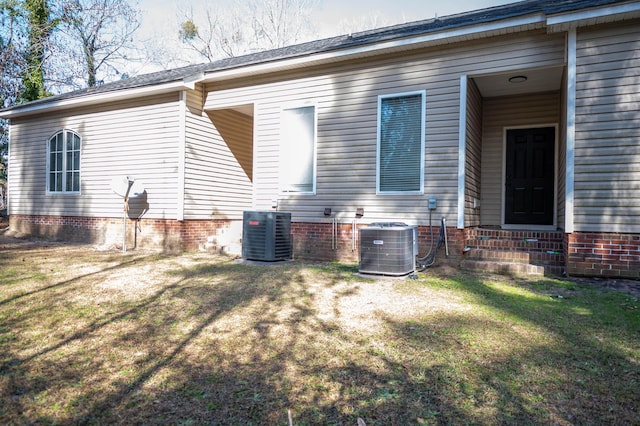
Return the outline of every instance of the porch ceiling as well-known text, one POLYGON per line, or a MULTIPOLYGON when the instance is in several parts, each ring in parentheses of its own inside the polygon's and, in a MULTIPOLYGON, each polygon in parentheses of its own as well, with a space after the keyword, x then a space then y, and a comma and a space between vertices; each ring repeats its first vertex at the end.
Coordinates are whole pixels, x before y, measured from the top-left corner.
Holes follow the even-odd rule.
POLYGON ((495 97, 515 95, 531 93, 539 93, 560 90, 562 84, 563 66, 549 68, 516 70, 506 73, 473 77, 483 97, 495 97), (508 80, 513 77, 526 77, 526 81, 517 82, 524 79, 516 79, 511 82, 508 80))
POLYGON ((252 117, 254 116, 254 108, 253 104, 246 104, 248 105, 243 105, 233 106, 229 108, 245 115, 252 117))

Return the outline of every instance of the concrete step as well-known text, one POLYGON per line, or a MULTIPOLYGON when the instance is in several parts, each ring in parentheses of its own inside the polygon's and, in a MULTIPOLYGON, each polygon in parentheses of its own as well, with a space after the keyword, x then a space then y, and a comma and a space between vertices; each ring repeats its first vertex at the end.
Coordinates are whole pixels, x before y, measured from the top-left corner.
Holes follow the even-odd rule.
POLYGON ((549 250, 545 252, 539 251, 502 250, 498 249, 488 249, 470 248, 465 253, 465 258, 468 259, 490 261, 512 263, 519 263, 541 265, 551 265, 562 266, 565 262, 565 257, 563 253, 559 251, 549 250))
POLYGON ((478 228, 470 230, 467 236, 467 245, 473 248, 484 249, 532 252, 563 251, 563 233, 558 231, 551 232, 519 231, 513 231, 489 229, 478 228))
POLYGON ((563 233, 556 231, 551 232, 535 231, 515 231, 478 228, 469 231, 466 241, 466 247, 462 264, 464 268, 497 273, 537 275, 559 275, 564 272, 565 258, 563 250, 563 233))
POLYGON ((464 259, 459 266, 463 269, 480 272, 485 272, 509 275, 531 275, 535 276, 558 275, 561 271, 551 272, 552 268, 555 271, 555 267, 537 265, 522 263, 502 262, 488 261, 484 260, 464 259))

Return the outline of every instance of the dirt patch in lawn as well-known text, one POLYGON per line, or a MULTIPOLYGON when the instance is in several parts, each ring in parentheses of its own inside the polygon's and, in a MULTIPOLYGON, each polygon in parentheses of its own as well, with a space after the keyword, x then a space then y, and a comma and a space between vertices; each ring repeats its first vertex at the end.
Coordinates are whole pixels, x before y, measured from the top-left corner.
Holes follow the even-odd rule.
POLYGON ((638 382, 637 299, 621 294, 631 287, 615 287, 619 292, 602 291, 602 301, 579 282, 472 275, 442 265, 420 274, 416 279, 358 277, 356 265, 301 262, 281 262, 258 265, 201 252, 165 254, 141 250, 127 252, 17 237, 9 231, 0 232, 0 424, 289 424, 356 424, 360 417, 369 425, 412 424, 630 424, 637 420, 638 393, 631 391, 638 382))
MULTIPOLYGON (((20 251, 25 262, 33 261, 39 264, 43 270, 50 271, 55 275, 78 276, 92 276, 93 285, 74 295, 76 299, 98 304, 109 301, 139 300, 161 289, 167 276, 176 270, 193 268, 216 257, 206 253, 193 253, 177 256, 164 257, 153 251, 135 250, 123 253, 118 250, 105 250, 100 247, 55 242, 25 237, 6 230, 0 233, 0 251, 20 251), (95 259, 111 258, 114 263, 130 258, 125 270, 121 268, 117 271, 105 270, 103 261, 64 264, 64 272, 59 270, 61 257, 84 255, 93 251, 95 259), (158 257, 153 263, 141 260, 149 257, 158 257)), ((469 308, 459 297, 444 293, 436 293, 428 288, 415 288, 407 277, 375 277, 357 276, 355 267, 346 267, 346 279, 325 287, 324 282, 317 282, 311 277, 306 277, 311 284, 307 291, 313 292, 315 308, 320 319, 338 321, 348 330, 374 333, 379 331, 380 317, 386 315, 401 320, 411 317, 414 313, 413 307, 418 306, 435 313, 439 311, 463 311, 469 308)), ((456 273, 452 267, 440 266, 431 271, 433 276, 437 277, 456 273)), ((278 262, 273 264, 252 262, 250 264, 273 269, 285 265, 278 262)), ((247 262, 236 260, 237 265, 247 262)))
MULTIPOLYGON (((297 424, 342 422, 345 418, 368 417, 374 412, 387 425, 401 408, 376 409, 381 402, 399 403, 404 383, 393 379, 396 363, 381 352, 386 338, 401 340, 390 327, 442 312, 460 317, 472 307, 460 297, 445 289, 437 291, 408 279, 368 279, 355 276, 356 268, 344 265, 281 263, 265 265, 247 265, 231 259, 200 252, 168 255, 138 250, 125 253, 93 247, 16 237, 5 231, 0 236, 3 290, 0 306, 2 341, 8 343, 0 358, 0 393, 6 396, 0 418, 9 423, 153 423, 162 421, 174 424, 283 424, 290 411, 297 424)), ((430 413, 419 413, 406 414, 415 420, 430 413)))
POLYGON ((621 279, 611 278, 600 278, 578 277, 573 277, 569 280, 581 285, 586 285, 602 291, 611 290, 619 291, 640 297, 640 280, 621 279))
MULTIPOLYGON (((62 243, 58 243, 40 239, 30 238, 14 231, 9 228, 9 221, 7 217, 0 215, 0 250, 8 249, 9 251, 13 246, 18 247, 22 245, 49 247, 55 245, 61 250, 77 250, 77 246, 62 243)), ((580 285, 586 285, 602 291, 611 290, 627 293, 640 298, 640 280, 636 280, 620 278, 594 277, 569 277, 568 280, 580 285)), ((458 270, 448 265, 438 265, 428 271, 433 275, 443 277, 454 276, 458 274, 458 270)), ((132 287, 144 287, 144 282, 139 282, 132 286, 121 281, 120 286, 131 291, 132 287)), ((148 271, 141 271, 135 275, 152 278, 148 271)), ((92 250, 103 250, 103 247, 91 247, 92 250)), ((388 282, 379 287, 382 289, 390 284, 388 282)), ((366 304, 371 304, 371 300, 363 302, 366 304)), ((117 283, 106 284, 109 285, 117 286, 117 283)))

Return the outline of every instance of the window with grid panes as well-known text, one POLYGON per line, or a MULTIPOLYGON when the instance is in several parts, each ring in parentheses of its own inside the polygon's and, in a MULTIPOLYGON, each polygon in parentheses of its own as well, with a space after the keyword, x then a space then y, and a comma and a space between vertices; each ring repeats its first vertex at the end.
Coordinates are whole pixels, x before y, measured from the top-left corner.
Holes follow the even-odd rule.
POLYGON ((55 134, 48 140, 47 151, 48 156, 47 173, 47 190, 51 193, 76 193, 80 192, 80 157, 81 139, 79 135, 72 131, 68 130, 64 130, 55 134))

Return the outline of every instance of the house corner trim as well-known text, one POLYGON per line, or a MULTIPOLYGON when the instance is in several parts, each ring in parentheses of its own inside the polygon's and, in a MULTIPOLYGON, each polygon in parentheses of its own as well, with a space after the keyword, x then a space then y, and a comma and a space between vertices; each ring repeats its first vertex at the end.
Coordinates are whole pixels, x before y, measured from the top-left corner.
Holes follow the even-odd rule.
POLYGON ((466 131, 467 97, 467 86, 468 80, 466 75, 462 75, 460 78, 460 95, 459 118, 459 142, 458 165, 458 194, 457 217, 457 229, 464 229, 465 223, 465 196, 466 174, 466 131))
POLYGON ((186 104, 187 92, 183 90, 180 92, 179 103, 178 121, 179 129, 178 152, 178 166, 177 189, 176 212, 176 220, 180 221, 184 220, 184 209, 185 187, 185 172, 186 150, 186 113, 187 109, 186 104))
POLYGON ((566 152, 565 201, 565 222, 564 227, 566 233, 574 233, 574 203, 575 153, 575 133, 576 111, 576 86, 577 36, 576 29, 574 28, 568 31, 567 42, 567 61, 568 65, 567 76, 567 105, 566 118, 567 122, 566 135, 566 152))

